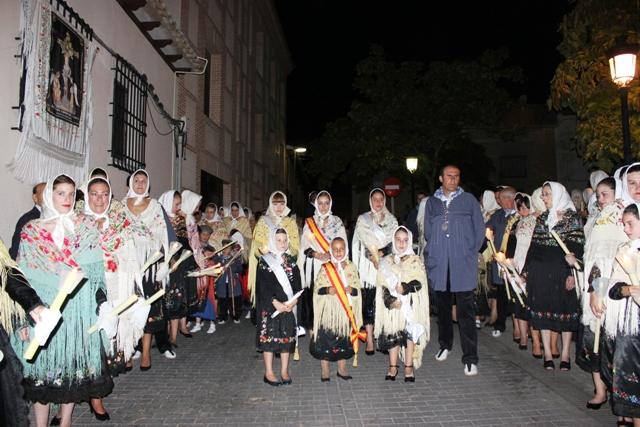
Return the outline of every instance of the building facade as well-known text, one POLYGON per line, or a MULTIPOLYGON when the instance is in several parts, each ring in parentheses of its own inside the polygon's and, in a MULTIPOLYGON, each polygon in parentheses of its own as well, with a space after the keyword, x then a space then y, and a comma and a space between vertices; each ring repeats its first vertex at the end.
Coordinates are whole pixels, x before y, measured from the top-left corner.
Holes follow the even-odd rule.
MULTIPOLYGON (((71 11, 90 27, 99 43, 92 69, 93 93, 93 125, 88 141, 86 168, 103 167, 109 174, 115 198, 121 199, 126 193, 126 179, 136 165, 144 165, 151 178, 150 195, 154 197, 171 188, 188 188, 204 194, 205 200, 226 204, 236 199, 254 209, 263 209, 270 190, 285 186, 287 178, 287 152, 285 146, 285 121, 286 77, 292 66, 287 46, 272 1, 227 0, 52 0, 71 11), (122 139, 123 145, 131 131, 122 129, 130 122, 128 105, 121 95, 124 89, 118 82, 118 69, 125 65, 125 77, 131 72, 150 87, 137 110, 137 118, 142 123, 139 132, 143 145, 136 145, 130 162, 119 161, 114 141, 122 139), (116 107, 123 107, 126 112, 118 113, 116 107)), ((22 70, 20 56, 20 13, 24 0, 6 1, 0 16, 0 32, 3 45, 0 72, 4 77, 0 83, 4 101, 0 107, 4 160, 0 166, 3 206, 0 212, 0 238, 9 242, 17 218, 31 207, 31 187, 37 182, 19 182, 8 165, 18 148, 21 132, 15 129, 20 124, 19 91, 22 70)), ((86 179, 86 175, 73 177, 80 184, 86 179)))

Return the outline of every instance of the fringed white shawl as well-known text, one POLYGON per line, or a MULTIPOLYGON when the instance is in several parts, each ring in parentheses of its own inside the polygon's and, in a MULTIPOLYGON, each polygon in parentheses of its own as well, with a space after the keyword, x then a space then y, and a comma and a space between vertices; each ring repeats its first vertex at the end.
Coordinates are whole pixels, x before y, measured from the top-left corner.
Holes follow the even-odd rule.
MULTIPOLYGON (((422 286, 419 291, 407 294, 412 310, 413 321, 421 325, 424 329, 424 334, 416 344, 413 355, 413 364, 417 370, 421 365, 423 352, 430 338, 429 301, 428 288, 426 272, 422 259, 416 255, 409 255, 396 262, 394 255, 390 255, 381 260, 401 282, 408 283, 416 279, 422 286)), ((391 287, 395 287, 398 283, 390 284, 380 271, 377 276, 376 303, 376 309, 374 331, 375 336, 395 334, 406 329, 407 325, 404 313, 401 309, 386 309, 383 298, 383 287, 391 291, 391 287)), ((406 364, 404 350, 402 347, 399 355, 401 359, 406 364)))

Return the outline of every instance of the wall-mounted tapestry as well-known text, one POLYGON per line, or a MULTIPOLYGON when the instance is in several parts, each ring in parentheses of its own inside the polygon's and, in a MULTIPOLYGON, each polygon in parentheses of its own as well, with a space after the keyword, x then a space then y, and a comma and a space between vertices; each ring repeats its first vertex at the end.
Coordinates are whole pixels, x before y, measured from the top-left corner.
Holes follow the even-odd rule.
POLYGON ((33 184, 44 181, 57 174, 64 173, 81 180, 86 174, 89 151, 88 140, 92 126, 92 85, 91 70, 97 47, 92 38, 92 30, 61 0, 22 0, 22 12, 21 21, 24 92, 22 103, 22 134, 15 157, 11 164, 15 177, 21 181, 33 184))

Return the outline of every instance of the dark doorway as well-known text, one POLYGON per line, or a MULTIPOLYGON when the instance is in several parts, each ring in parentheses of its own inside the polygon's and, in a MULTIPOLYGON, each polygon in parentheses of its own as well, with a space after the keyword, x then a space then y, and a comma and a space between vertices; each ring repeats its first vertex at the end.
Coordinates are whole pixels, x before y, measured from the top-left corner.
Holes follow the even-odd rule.
POLYGON ((202 201, 201 206, 205 207, 207 203, 213 202, 219 207, 221 206, 223 199, 223 181, 215 176, 210 174, 203 170, 201 170, 201 193, 203 197, 202 201))

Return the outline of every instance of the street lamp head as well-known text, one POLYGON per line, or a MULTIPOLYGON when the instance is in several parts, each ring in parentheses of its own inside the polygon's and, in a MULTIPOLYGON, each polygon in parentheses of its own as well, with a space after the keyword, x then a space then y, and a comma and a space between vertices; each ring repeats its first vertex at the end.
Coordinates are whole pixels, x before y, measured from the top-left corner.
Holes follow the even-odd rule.
POLYGON ((636 58, 638 51, 638 46, 625 43, 618 44, 607 52, 610 68, 611 77, 614 83, 621 87, 627 87, 635 77, 636 71, 636 58))
POLYGON ((299 154, 306 153, 307 149, 306 147, 296 147, 294 150, 294 152, 299 154))
POLYGON ((417 170, 418 164, 418 158, 416 157, 407 157, 406 160, 406 167, 408 171, 412 174, 417 170))

